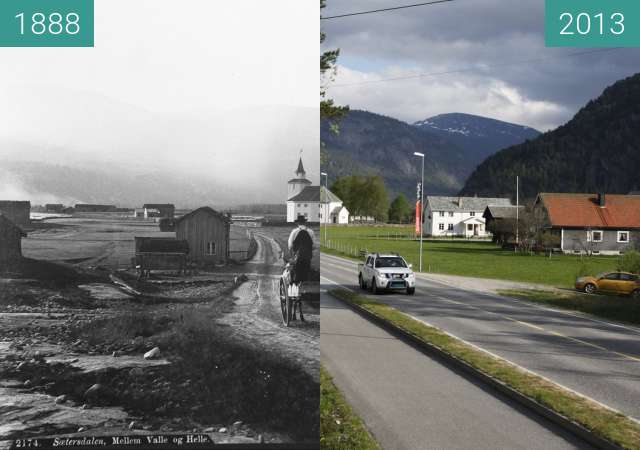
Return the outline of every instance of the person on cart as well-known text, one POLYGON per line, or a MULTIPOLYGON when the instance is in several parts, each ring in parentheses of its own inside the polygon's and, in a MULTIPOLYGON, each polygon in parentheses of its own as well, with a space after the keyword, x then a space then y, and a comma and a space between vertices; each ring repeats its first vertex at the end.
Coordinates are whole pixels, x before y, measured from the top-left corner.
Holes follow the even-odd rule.
MULTIPOLYGON (((300 286, 301 283, 308 280, 311 266, 311 262, 315 237, 313 231, 306 226, 307 220, 305 216, 299 215, 295 222, 297 226, 291 233, 288 240, 288 247, 290 256, 289 263, 289 283, 300 286)), ((301 309, 300 311, 301 320, 304 320, 301 309)))

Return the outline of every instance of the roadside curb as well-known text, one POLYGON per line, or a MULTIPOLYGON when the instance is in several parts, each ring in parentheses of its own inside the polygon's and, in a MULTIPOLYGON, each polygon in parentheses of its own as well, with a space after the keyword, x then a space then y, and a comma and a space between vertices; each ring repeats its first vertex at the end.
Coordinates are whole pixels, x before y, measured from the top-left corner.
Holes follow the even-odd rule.
POLYGON ((533 399, 521 393, 495 378, 490 376, 467 363, 434 345, 424 341, 416 336, 358 305, 342 299, 328 292, 331 296, 347 306, 361 316, 379 326, 413 347, 426 354, 437 358, 449 366, 470 376, 489 386, 514 401, 555 424, 586 442, 597 448, 605 450, 623 450, 620 446, 594 434, 586 428, 561 414, 539 403, 533 399))

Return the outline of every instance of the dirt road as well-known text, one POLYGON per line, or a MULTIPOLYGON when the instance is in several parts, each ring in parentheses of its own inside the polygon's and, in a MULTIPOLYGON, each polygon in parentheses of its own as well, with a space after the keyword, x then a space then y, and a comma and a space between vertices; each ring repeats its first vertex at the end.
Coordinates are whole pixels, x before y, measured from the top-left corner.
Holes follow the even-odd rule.
POLYGON ((266 352, 271 352, 291 361, 302 369, 315 380, 319 381, 319 350, 320 320, 319 309, 312 303, 304 302, 303 306, 306 322, 295 321, 288 329, 282 323, 278 290, 279 277, 284 266, 283 252, 278 243, 274 238, 262 232, 254 233, 258 246, 255 257, 245 265, 245 274, 250 278, 233 293, 237 299, 233 311, 219 321, 230 326, 231 331, 240 339, 248 340, 266 352))

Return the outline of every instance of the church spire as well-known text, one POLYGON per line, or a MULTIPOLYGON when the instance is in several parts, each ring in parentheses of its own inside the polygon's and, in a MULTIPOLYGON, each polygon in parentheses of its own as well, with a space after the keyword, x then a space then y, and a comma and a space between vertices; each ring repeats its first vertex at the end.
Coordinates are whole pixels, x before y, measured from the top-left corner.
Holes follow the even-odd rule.
POLYGON ((295 173, 297 174, 299 178, 305 178, 306 174, 306 173, 303 166, 302 157, 300 157, 298 167, 295 173))

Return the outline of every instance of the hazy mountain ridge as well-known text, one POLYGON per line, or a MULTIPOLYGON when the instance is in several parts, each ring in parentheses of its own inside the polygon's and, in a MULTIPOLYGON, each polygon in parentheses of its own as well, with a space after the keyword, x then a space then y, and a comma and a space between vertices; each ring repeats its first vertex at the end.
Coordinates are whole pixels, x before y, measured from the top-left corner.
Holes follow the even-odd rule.
POLYGON ((462 194, 494 195, 512 195, 515 190, 515 178, 520 175, 522 195, 531 198, 542 192, 604 192, 625 194, 640 187, 638 175, 640 168, 640 73, 619 81, 605 89, 601 96, 585 105, 568 123, 533 140, 505 149, 490 157, 475 170, 461 191, 462 194))
POLYGON ((393 195, 402 192, 410 199, 415 198, 416 184, 420 176, 421 160, 412 154, 417 151, 425 154, 425 192, 432 194, 453 194, 459 191, 467 177, 484 158, 484 154, 498 151, 502 142, 522 142, 530 135, 538 133, 530 128, 486 118, 456 113, 437 116, 413 125, 385 116, 365 111, 353 110, 340 121, 340 129, 337 135, 330 130, 329 124, 324 121, 321 126, 321 136, 328 161, 321 167, 328 172, 331 178, 353 174, 380 174, 393 195), (498 137, 501 133, 506 136, 498 137), (458 140, 457 135, 463 136, 458 140))
POLYGON ((317 109, 274 105, 241 109, 195 110, 189 113, 162 113, 150 111, 94 92, 74 91, 52 91, 35 87, 0 90, 0 101, 11 106, 11 114, 0 126, 0 199, 22 195, 35 202, 45 199, 58 199, 65 203, 72 201, 110 203, 127 206, 150 202, 172 202, 185 207, 205 205, 286 202, 286 181, 293 176, 300 150, 304 149, 305 169, 316 184, 319 178, 319 122, 317 109))
POLYGON ((412 124, 423 130, 438 135, 452 142, 467 151, 467 155, 475 164, 479 164, 487 157, 500 150, 539 136, 540 132, 532 128, 481 116, 459 113, 450 113, 438 115, 412 124))
POLYGON ((414 152, 425 152, 425 186, 430 192, 449 193, 458 190, 464 181, 465 165, 463 150, 439 137, 420 130, 416 127, 392 118, 364 111, 354 110, 340 121, 338 134, 333 133, 325 120, 321 125, 321 137, 328 160, 322 167, 334 179, 340 176, 355 174, 379 174, 383 177, 388 188, 394 193, 402 192, 410 198, 415 198, 416 183, 420 174, 420 159, 414 156, 414 152))

